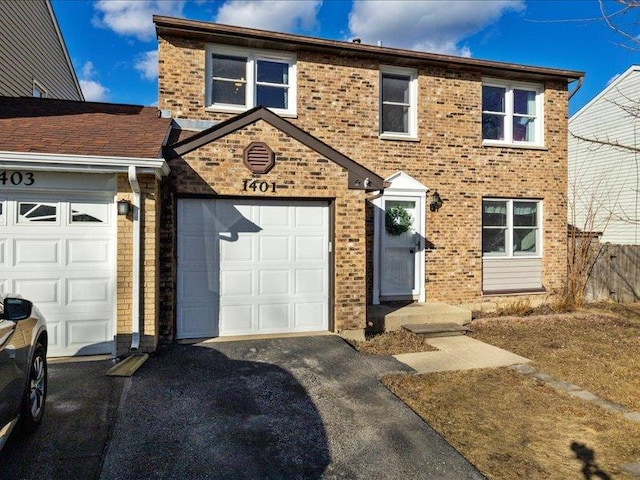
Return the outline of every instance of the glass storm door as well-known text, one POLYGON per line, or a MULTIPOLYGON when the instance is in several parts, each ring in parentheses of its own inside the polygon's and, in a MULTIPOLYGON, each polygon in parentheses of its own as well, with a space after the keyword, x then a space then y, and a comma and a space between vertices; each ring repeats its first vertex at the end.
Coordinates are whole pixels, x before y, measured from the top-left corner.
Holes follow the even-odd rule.
POLYGON ((420 248, 420 240, 418 219, 419 211, 418 206, 419 198, 405 197, 401 199, 385 198, 383 202, 385 217, 387 212, 394 207, 403 207, 412 218, 413 224, 409 231, 396 235, 390 234, 384 226, 385 219, 383 218, 381 245, 381 276, 380 295, 390 300, 412 299, 419 294, 418 255, 420 248))

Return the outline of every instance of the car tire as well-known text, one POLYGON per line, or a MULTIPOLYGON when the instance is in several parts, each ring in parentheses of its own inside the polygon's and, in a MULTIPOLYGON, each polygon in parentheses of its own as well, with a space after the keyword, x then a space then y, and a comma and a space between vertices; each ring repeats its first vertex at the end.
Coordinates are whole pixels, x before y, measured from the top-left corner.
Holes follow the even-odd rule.
POLYGON ((47 372, 46 351, 41 343, 37 343, 32 356, 29 369, 29 377, 22 404, 20 418, 20 426, 24 433, 31 433, 37 428, 41 421, 44 413, 47 391, 47 372))

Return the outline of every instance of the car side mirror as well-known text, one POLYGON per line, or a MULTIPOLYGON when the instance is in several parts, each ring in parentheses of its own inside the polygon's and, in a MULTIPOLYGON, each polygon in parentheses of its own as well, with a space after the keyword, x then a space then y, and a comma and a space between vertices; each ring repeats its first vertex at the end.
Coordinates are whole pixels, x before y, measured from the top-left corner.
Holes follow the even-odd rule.
POLYGON ((3 318, 10 321, 16 321, 23 320, 30 317, 32 312, 32 302, 24 299, 8 297, 4 299, 4 311, 3 318))

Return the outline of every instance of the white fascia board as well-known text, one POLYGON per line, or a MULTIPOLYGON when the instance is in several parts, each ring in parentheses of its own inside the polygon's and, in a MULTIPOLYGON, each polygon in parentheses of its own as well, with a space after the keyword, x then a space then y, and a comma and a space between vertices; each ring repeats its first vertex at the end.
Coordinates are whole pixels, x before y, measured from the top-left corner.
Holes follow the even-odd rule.
POLYGON ((130 165, 136 167, 139 173, 151 173, 160 178, 169 174, 169 167, 166 161, 162 158, 151 159, 147 158, 99 156, 21 152, 14 152, 0 151, 0 169, 27 169, 37 171, 49 171, 91 173, 128 173, 130 165))

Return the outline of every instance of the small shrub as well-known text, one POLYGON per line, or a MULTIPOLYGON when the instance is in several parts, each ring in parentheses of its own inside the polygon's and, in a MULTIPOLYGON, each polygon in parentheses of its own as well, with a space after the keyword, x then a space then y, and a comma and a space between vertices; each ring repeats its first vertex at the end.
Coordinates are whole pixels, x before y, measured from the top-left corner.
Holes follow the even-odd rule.
POLYGON ((497 311, 498 316, 525 316, 531 314, 533 310, 531 306, 531 302, 529 298, 525 297, 523 298, 518 298, 498 306, 497 311))

